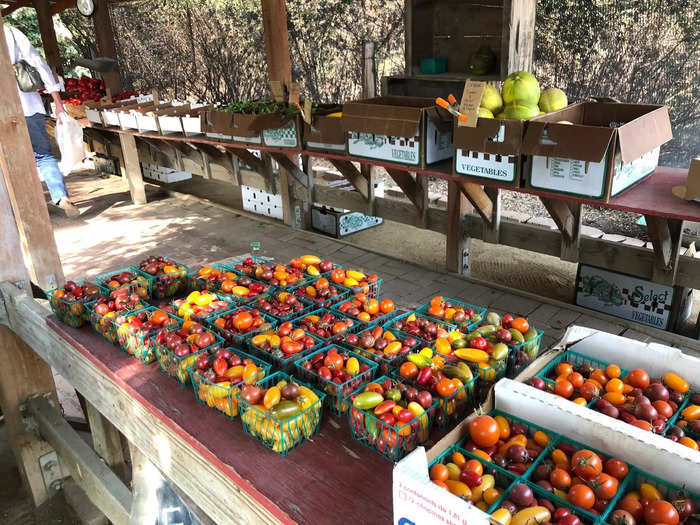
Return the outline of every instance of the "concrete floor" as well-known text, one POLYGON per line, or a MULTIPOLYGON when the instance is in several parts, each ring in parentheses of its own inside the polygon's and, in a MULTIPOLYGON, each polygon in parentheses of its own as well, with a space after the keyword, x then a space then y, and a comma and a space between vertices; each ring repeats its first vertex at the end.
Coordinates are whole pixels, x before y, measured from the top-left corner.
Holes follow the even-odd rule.
MULTIPOLYGON (((56 241, 67 279, 78 279, 136 264, 148 254, 168 255, 185 264, 195 266, 250 251, 252 241, 260 241, 263 254, 283 262, 305 253, 319 254, 345 266, 378 273, 383 277, 382 294, 402 306, 411 308, 423 303, 436 293, 458 298, 501 312, 509 311, 528 316, 533 325, 544 330, 543 347, 547 348, 561 337, 570 324, 579 324, 646 341, 652 339, 643 333, 627 329, 617 322, 463 280, 444 273, 444 236, 392 223, 351 236, 352 246, 330 238, 237 214, 192 198, 170 198, 154 186, 148 186, 149 205, 137 207, 132 205, 125 184, 117 177, 102 178, 85 173, 71 176, 68 180, 69 190, 82 213, 78 219, 67 219, 59 210, 51 209, 56 241)), ((473 275, 558 299, 569 299, 576 267, 549 257, 474 242, 473 275)), ((57 507, 45 518, 42 509, 34 510, 22 488, 6 438, 0 426, 0 523, 74 523, 75 518, 61 497, 50 503, 57 507)), ((67 413, 79 411, 72 389, 58 378, 58 387, 67 413)), ((212 196, 226 204, 225 186, 208 186, 199 178, 198 182, 212 196)))

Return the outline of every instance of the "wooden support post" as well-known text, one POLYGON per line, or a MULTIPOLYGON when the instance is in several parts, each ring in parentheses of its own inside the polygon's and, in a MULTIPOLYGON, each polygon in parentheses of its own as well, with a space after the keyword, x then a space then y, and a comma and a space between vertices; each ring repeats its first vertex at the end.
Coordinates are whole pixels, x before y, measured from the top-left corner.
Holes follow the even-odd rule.
POLYGON ((674 285, 676 276, 678 269, 678 262, 682 237, 683 225, 683 220, 671 219, 649 215, 645 215, 649 236, 652 242, 655 256, 652 275, 652 280, 660 284, 674 285))
MULTIPOLYGON (((276 194, 276 182, 271 154, 264 152, 261 153, 263 165, 263 169, 262 173, 265 179, 266 191, 271 194, 276 194)), ((284 196, 283 199, 284 202, 284 196)))
POLYGON ((283 221, 285 225, 297 228, 301 228, 301 216, 298 207, 293 198, 293 193, 290 187, 290 178, 286 170, 280 166, 278 176, 278 181, 279 193, 282 197, 283 213, 283 221))
POLYGON ((469 257, 471 245, 471 239, 465 236, 464 223, 464 216, 469 212, 469 206, 466 198, 458 183, 451 180, 448 183, 448 197, 447 214, 446 237, 446 264, 449 271, 465 275, 469 275, 469 257))
POLYGON ((134 136, 130 134, 120 133, 119 136, 124 167, 124 175, 128 183, 133 204, 141 205, 147 203, 142 173, 140 165, 138 152, 134 136))
MULTIPOLYGON (((94 4, 95 8, 92 16, 97 45, 99 51, 102 56, 117 59, 116 48, 113 29, 109 9, 110 0, 94 0, 94 4)), ((122 92, 120 76, 117 67, 113 71, 101 74, 107 87, 114 94, 122 92)))
POLYGON ((235 149, 230 152, 237 157, 248 166, 253 170, 258 172, 265 175, 265 169, 266 169, 264 161, 260 158, 256 156, 249 151, 244 149, 235 149))
POLYGON ((420 190, 412 174, 406 171, 387 168, 387 172, 394 181, 400 188, 406 196, 416 207, 420 209, 420 202, 418 196, 420 190))
POLYGON ((269 81, 280 81, 287 85, 291 84, 291 68, 288 37, 286 5, 285 0, 262 0, 262 13, 264 37, 269 81))
POLYGON ((365 212, 366 215, 373 216, 376 214, 375 197, 376 171, 376 166, 365 164, 361 164, 361 173, 367 181, 367 208, 365 212))
MULTIPOLYGON (((414 0, 405 0, 404 21, 405 59, 405 74, 410 77, 413 73, 412 43, 413 41, 413 18, 414 0)), ((388 93, 383 92, 383 96, 388 93)))
POLYGON ((370 41, 364 43, 363 50, 363 59, 362 82, 363 89, 362 94, 362 99, 372 98, 376 96, 376 80, 375 57, 375 43, 370 41))
POLYGON ((486 194, 490 199, 492 204, 490 222, 484 222, 483 241, 491 243, 498 244, 500 239, 501 200, 501 196, 500 189, 497 188, 485 187, 484 190, 486 194))
POLYGON ((306 190, 307 188, 307 198, 304 203, 305 220, 304 225, 305 229, 312 229, 312 214, 311 209, 314 202, 314 186, 313 163, 313 157, 306 155, 308 156, 302 156, 302 163, 303 171, 306 175, 307 179, 306 190))
POLYGON ((63 272, 58 253, 49 216, 30 141, 4 34, 0 38, 0 92, 4 93, 3 102, 0 106, 0 176, 4 177, 4 183, 0 187, 0 203, 4 211, 0 213, 0 233, 8 230, 8 240, 3 236, 0 243, 0 261, 16 261, 18 252, 23 253, 31 280, 44 289, 54 288, 64 280, 63 272), (9 202, 13 211, 16 231, 10 233, 11 223, 6 207, 9 202), (17 238, 17 231, 22 246, 14 246, 11 240, 17 238))
POLYGON ((93 441, 93 447, 95 451, 115 473, 122 481, 127 482, 127 471, 121 437, 120 433, 91 403, 86 400, 87 416, 93 441))
POLYGON ((178 148, 171 145, 174 143, 170 143, 175 156, 175 162, 178 170, 180 171, 184 171, 185 167, 184 165, 184 161, 182 155, 182 151, 178 148))
POLYGON ((493 217, 493 203, 490 196, 486 192, 481 185, 473 183, 459 181, 461 182, 456 182, 457 186, 470 203, 471 203, 484 221, 490 224, 493 217))
POLYGON ((555 199, 540 197, 540 199, 548 211, 561 233, 562 239, 560 259, 572 262, 578 262, 579 256, 580 231, 582 215, 581 211, 582 207, 580 203, 571 202, 555 199))
POLYGON ((429 183, 430 179, 428 176, 420 174, 416 174, 415 179, 418 191, 417 194, 418 207, 420 215, 418 226, 424 229, 427 229, 428 223, 429 201, 429 183))
POLYGON ((42 0, 32 0, 32 5, 35 9, 40 31, 43 49, 46 61, 55 73, 59 74, 63 74, 63 67, 53 22, 50 2, 42 0))
POLYGON ((200 151, 201 155, 203 172, 205 179, 212 179, 212 175, 210 163, 209 159, 209 155, 206 151, 202 150, 200 151))
POLYGON ((308 187, 308 178, 306 173, 300 169, 296 162, 291 158, 284 154, 280 153, 270 153, 280 167, 285 169, 298 183, 305 187, 308 187))
POLYGON ((242 179, 240 166, 240 162, 238 157, 232 153, 230 153, 230 160, 234 179, 234 183, 240 187, 242 184, 242 179))
POLYGON ((351 161, 336 159, 329 159, 335 168, 344 176, 347 181, 351 183, 360 194, 367 200, 368 195, 368 184, 367 180, 355 166, 351 161))
POLYGON ((29 396, 50 393, 52 399, 57 403, 56 391, 51 369, 29 346, 4 325, 0 325, 0 391, 0 404, 5 420, 5 426, 10 444, 14 454, 25 486, 36 506, 42 504, 54 490, 44 484, 39 458, 53 451, 51 446, 34 434, 26 430, 20 407, 29 396))

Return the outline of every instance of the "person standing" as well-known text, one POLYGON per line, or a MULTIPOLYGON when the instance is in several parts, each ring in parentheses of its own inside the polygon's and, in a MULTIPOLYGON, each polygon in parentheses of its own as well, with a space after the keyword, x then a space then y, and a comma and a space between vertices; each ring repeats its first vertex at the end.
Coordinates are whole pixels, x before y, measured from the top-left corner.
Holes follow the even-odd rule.
MULTIPOLYGON (((70 201, 63 177, 55 157, 52 152, 48 135, 46 131, 46 117, 43 103, 38 91, 24 92, 18 88, 19 94, 35 158, 36 165, 48 188, 53 203, 63 210, 71 218, 79 215, 79 209, 70 201)), ((55 79, 50 67, 32 45, 26 36, 19 30, 13 27, 5 25, 4 32, 9 52, 11 62, 15 64, 22 59, 37 70, 44 84, 45 91, 51 95, 55 104, 55 111, 57 120, 61 119, 66 113, 59 95, 60 85, 55 79)))

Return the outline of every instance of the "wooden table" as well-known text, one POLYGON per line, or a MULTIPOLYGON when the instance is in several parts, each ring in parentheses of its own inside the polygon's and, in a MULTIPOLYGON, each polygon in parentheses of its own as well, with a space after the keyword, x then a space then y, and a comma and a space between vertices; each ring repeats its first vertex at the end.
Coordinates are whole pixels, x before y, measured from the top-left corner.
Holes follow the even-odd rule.
POLYGON ((157 363, 145 366, 96 334, 89 325, 76 330, 57 321, 48 310, 5 282, 2 288, 13 330, 72 385, 167 477, 218 523, 339 523, 349 518, 358 523, 390 523, 392 519, 392 463, 353 439, 345 421, 324 413, 319 434, 283 458, 244 433, 240 420, 230 421, 214 410, 197 403, 191 386, 184 387, 160 371, 157 363))

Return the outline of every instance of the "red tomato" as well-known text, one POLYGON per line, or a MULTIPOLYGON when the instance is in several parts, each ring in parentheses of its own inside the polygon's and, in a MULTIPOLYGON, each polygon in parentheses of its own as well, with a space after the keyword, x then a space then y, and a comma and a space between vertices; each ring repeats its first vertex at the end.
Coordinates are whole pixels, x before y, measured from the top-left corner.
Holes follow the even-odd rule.
POLYGON ((628 374, 625 379, 625 383, 626 382, 634 387, 643 389, 649 386, 650 380, 649 376, 645 370, 641 369, 632 369, 628 374))
POLYGON ((593 490, 587 486, 582 484, 578 484, 571 487, 567 497, 568 501, 575 505, 584 509, 591 509, 595 503, 595 495, 593 490))
POLYGON ((599 456, 595 453, 585 448, 574 453, 571 460, 572 472, 578 476, 585 480, 592 480, 598 477, 602 471, 602 462, 599 456))
POLYGON ((649 503, 644 510, 644 519, 647 524, 654 524, 677 525, 679 522, 679 514, 675 507, 670 503, 664 500, 657 500, 649 503))
POLYGON ((604 471, 608 474, 620 480, 625 478, 629 471, 628 465, 623 461, 616 458, 612 458, 607 460, 605 464, 604 471))
POLYGON ((601 473, 596 479, 590 482, 591 486, 594 490, 596 498, 603 500, 611 500, 615 495, 619 487, 619 481, 614 477, 605 473, 601 473))
POLYGON ((498 441, 500 437, 500 428, 496 420, 488 415, 478 416, 470 422, 469 430, 472 441, 479 447, 489 447, 495 445, 498 441))

